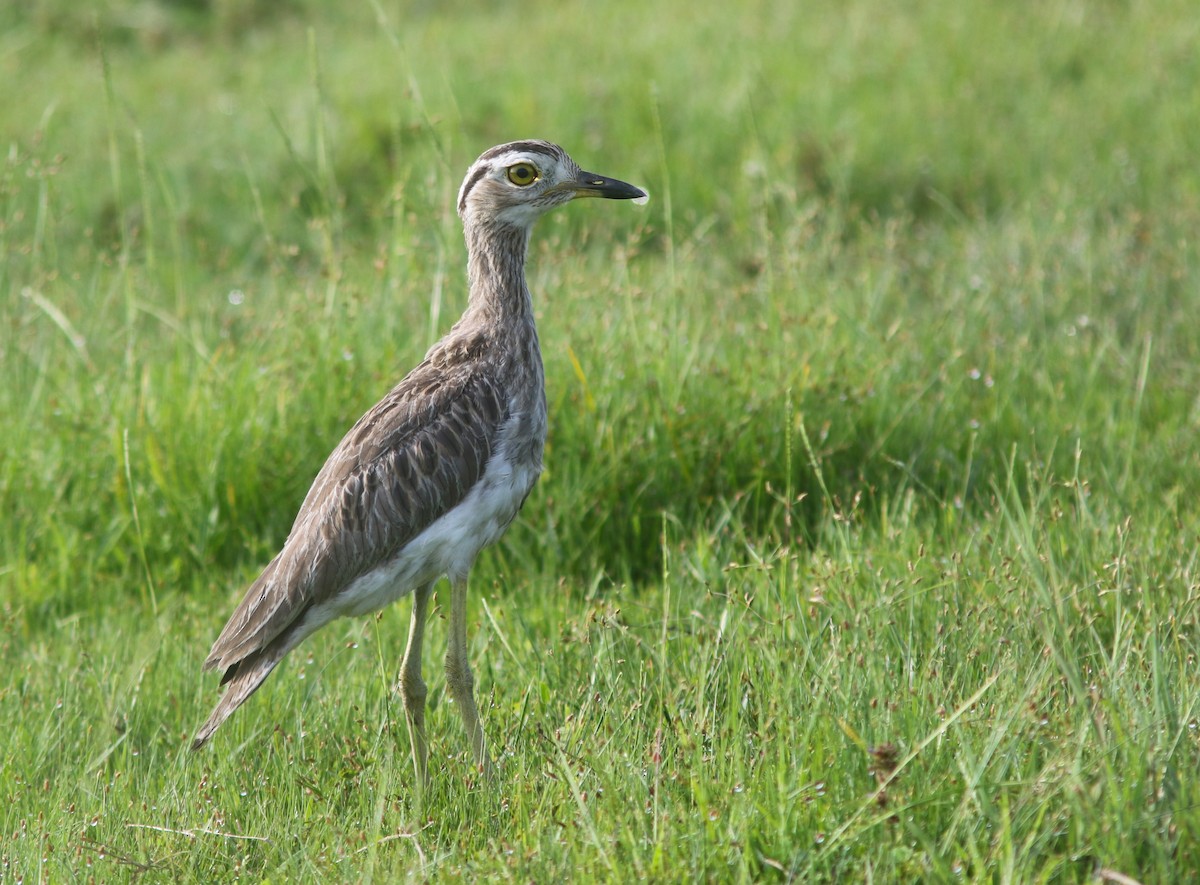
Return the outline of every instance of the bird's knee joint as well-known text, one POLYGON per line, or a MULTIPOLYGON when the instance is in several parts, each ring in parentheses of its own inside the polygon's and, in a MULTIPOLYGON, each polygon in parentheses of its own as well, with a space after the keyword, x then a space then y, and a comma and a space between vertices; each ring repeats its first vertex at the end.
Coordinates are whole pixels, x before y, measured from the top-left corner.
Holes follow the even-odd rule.
POLYGON ((427 696, 427 686, 419 676, 410 676, 402 672, 399 680, 401 695, 407 706, 424 704, 427 696))
POLYGON ((456 662, 447 662, 446 667, 447 684, 455 694, 462 692, 472 692, 474 684, 474 676, 469 667, 461 666, 456 662))

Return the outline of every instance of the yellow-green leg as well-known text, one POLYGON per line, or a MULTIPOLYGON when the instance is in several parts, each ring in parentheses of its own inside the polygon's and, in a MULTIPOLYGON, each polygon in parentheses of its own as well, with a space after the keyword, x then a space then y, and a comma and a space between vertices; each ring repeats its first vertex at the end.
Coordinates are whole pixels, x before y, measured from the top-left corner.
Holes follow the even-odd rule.
POLYGON ((451 581, 450 632, 446 660, 446 671, 448 688, 459 710, 478 765, 488 774, 492 774, 492 764, 486 748, 486 742, 473 691, 474 678, 469 666, 466 629, 467 619, 466 615, 467 583, 465 579, 451 581))
POLYGON ((421 676, 421 666, 423 637, 432 585, 427 584, 417 588, 414 592, 409 635, 401 666, 399 683, 411 745, 414 769, 419 790, 423 790, 428 783, 427 764, 427 742, 425 728, 425 707, 427 688, 421 676))

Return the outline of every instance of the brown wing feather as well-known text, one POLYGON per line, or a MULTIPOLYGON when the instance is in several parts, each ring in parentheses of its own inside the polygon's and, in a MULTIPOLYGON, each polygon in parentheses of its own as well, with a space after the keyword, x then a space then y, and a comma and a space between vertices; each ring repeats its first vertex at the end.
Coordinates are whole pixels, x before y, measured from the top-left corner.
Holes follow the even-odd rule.
POLYGON ((260 687, 289 649, 287 637, 283 635, 264 648, 243 659, 228 669, 222 684, 230 684, 209 717, 194 736, 191 748, 194 752, 203 747, 218 727, 260 687))
POLYGON ((506 399, 488 368, 475 361, 449 369, 444 353, 434 352, 353 426, 328 458, 305 499, 285 546, 250 588, 214 644, 204 666, 230 668, 226 678, 232 678, 238 661, 270 645, 313 605, 331 597, 356 578, 395 555, 408 541, 462 500, 482 474, 492 451, 495 436, 507 415, 506 399))

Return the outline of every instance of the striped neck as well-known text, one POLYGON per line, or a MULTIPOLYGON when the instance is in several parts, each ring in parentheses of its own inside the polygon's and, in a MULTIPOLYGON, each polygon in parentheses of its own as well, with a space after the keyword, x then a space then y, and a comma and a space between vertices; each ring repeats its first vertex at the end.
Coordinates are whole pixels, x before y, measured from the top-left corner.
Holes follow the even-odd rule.
POLYGON ((465 235, 468 252, 468 275, 469 295, 467 312, 495 322, 533 322, 532 298, 526 282, 524 268, 530 229, 501 225, 483 226, 468 222, 465 226, 465 235))

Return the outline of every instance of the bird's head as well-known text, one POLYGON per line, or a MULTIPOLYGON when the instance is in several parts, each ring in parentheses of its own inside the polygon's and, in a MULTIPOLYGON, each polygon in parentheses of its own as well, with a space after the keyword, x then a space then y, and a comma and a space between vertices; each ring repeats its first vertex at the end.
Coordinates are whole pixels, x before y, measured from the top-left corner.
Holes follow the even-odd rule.
POLYGON ((512 142, 494 147, 483 153, 469 169, 459 193, 458 212, 464 223, 484 223, 527 229, 546 211, 578 197, 600 197, 612 199, 631 199, 643 203, 648 197, 643 190, 622 181, 583 171, 560 146, 544 141, 530 140, 512 142))

